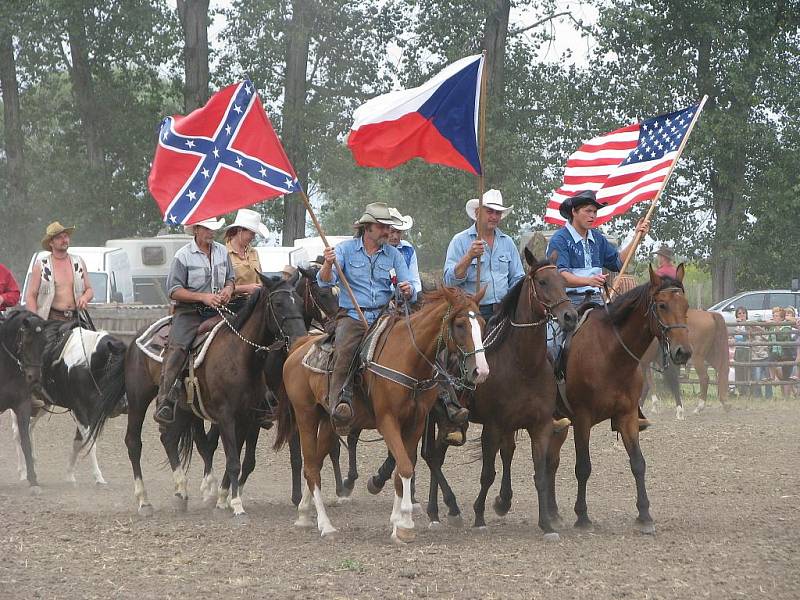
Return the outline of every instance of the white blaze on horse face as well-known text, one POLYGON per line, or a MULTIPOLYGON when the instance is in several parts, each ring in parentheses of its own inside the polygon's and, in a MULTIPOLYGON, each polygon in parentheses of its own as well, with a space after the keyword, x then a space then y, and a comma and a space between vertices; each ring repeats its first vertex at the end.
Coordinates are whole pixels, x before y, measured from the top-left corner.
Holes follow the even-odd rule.
POLYGON ((479 323, 475 315, 472 312, 469 317, 474 348, 476 352, 475 357, 478 374, 476 383, 482 383, 489 377, 489 367, 483 349, 482 337, 479 323))
POLYGON ((100 340, 108 333, 104 331, 93 331, 81 328, 75 328, 72 331, 58 360, 63 361, 69 371, 73 367, 81 365, 91 367, 91 358, 95 351, 100 340))

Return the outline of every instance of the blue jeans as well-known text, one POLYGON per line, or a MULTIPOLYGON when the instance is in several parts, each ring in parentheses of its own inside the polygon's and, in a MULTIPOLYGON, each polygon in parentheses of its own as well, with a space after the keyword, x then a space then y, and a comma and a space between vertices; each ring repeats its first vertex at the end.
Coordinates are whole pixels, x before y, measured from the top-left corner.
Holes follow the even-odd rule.
MULTIPOLYGON (((761 388, 761 381, 762 377, 769 377, 769 368, 766 366, 754 366, 753 369, 753 397, 762 397, 761 388)), ((773 386, 767 383, 764 387, 764 398, 769 399, 773 398, 773 386)))

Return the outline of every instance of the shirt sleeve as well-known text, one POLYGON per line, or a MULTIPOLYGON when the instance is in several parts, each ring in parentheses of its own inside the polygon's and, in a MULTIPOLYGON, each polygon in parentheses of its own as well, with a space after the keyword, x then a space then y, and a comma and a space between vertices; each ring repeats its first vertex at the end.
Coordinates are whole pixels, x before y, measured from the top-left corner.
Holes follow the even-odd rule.
POLYGON ((235 272, 230 254, 226 249, 225 253, 226 265, 226 273, 224 285, 226 286, 229 283, 235 285, 235 272))
POLYGON ((410 276, 410 282, 414 288, 418 295, 422 290, 421 280, 418 267, 417 254, 414 249, 408 268, 410 276))
POLYGON ((564 271, 570 271, 572 268, 570 264, 568 243, 563 236, 556 233, 551 238, 546 251, 546 256, 549 257, 553 251, 557 252, 556 266, 559 272, 564 271))
POLYGON ((417 297, 417 289, 413 283, 409 268, 406 264, 405 258, 403 256, 399 251, 395 250, 394 255, 393 267, 397 275, 397 282, 410 282, 412 285, 412 295, 411 302, 415 302, 417 297))
POLYGON ((2 280, 0 280, 0 287, 2 290, 0 293, 0 308, 4 308, 14 306, 19 303, 20 295, 20 291, 17 283, 13 275, 9 270, 3 269, 5 272, 0 271, 0 275, 2 275, 2 280))
POLYGON ((620 272, 622 265, 618 251, 607 239, 603 238, 602 258, 603 266, 606 269, 613 272, 620 272))
POLYGON ((463 278, 456 277, 455 270, 457 264, 463 257, 466 252, 460 235, 456 235, 451 241, 448 247, 443 273, 443 281, 446 286, 453 287, 466 282, 467 272, 463 278))
POLYGON ((167 279, 166 285, 168 293, 168 297, 171 298, 173 293, 178 289, 186 289, 188 286, 188 270, 186 265, 180 260, 180 256, 176 255, 173 259, 167 279))

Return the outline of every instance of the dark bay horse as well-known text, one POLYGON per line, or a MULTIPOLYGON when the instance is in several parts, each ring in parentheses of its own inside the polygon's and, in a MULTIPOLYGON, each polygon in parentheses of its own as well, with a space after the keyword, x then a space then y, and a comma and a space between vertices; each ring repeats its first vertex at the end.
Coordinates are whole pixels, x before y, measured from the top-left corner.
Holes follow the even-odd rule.
MULTIPOLYGON (((695 309, 689 309, 687 319, 689 330, 689 339, 692 349, 692 356, 689 363, 695 370, 698 376, 700 387, 700 401, 695 410, 697 414, 705 408, 710 380, 708 372, 709 366, 715 369, 717 380, 717 395, 724 409, 729 410, 727 402, 728 394, 729 366, 728 329, 722 316, 718 313, 695 309)), ((668 361, 666 365, 662 365, 662 359, 659 355, 658 344, 654 341, 642 359, 642 367, 645 380, 644 398, 649 390, 653 390, 652 370, 648 366, 654 363, 663 369, 663 377, 676 402, 676 418, 683 421, 684 413, 679 380, 680 368, 668 361)), ((652 410, 656 410, 657 402, 654 390, 652 410)))
MULTIPOLYGON (((256 415, 255 409, 260 405, 265 391, 264 362, 268 348, 274 344, 274 351, 279 351, 293 339, 305 335, 301 300, 294 290, 294 282, 261 276, 262 287, 252 294, 239 313, 220 329, 209 347, 204 360, 195 372, 206 413, 218 425, 226 457, 225 474, 218 491, 218 507, 231 506, 235 517, 242 517, 245 513, 239 491, 240 453, 247 432, 256 415)), ((125 439, 134 474, 135 496, 140 514, 148 515, 153 513, 143 482, 141 467, 141 432, 147 408, 157 394, 161 364, 147 357, 134 342, 128 349, 125 368, 125 382, 129 405, 127 433, 125 439)), ((188 501, 185 467, 191 455, 193 439, 205 443, 205 435, 198 435, 202 429, 202 421, 188 410, 176 410, 176 421, 161 430, 161 437, 173 474, 178 509, 185 509, 188 501)), ((97 432, 102 426, 102 420, 92 429, 97 432)))
MULTIPOLYGON (((407 319, 395 320, 387 326, 373 360, 377 365, 400 373, 419 382, 436 380, 441 374, 441 367, 433 367, 440 350, 444 349, 457 356, 466 381, 481 382, 488 374, 488 366, 484 357, 481 336, 483 322, 478 313, 477 300, 459 290, 444 288, 427 297, 426 305, 407 319)), ((362 385, 354 395, 355 416, 353 430, 378 429, 397 462, 394 504, 390 521, 393 525, 392 540, 408 543, 415 538, 410 489, 419 442, 426 418, 437 397, 436 385, 427 389, 378 375, 371 370, 364 370, 362 385)), ((307 485, 299 505, 296 526, 311 527, 310 513, 312 498, 317 512, 317 527, 323 537, 336 531, 328 518, 321 494, 320 470, 325 456, 337 441, 325 408, 328 404, 328 376, 308 370, 301 362, 318 337, 310 336, 293 347, 285 363, 283 383, 299 429, 307 485)), ((279 420, 277 447, 286 441, 294 429, 284 400, 280 404, 284 413, 279 420)))
POLYGON ((42 373, 42 357, 44 353, 46 341, 44 334, 45 321, 33 312, 22 310, 11 312, 9 316, 0 319, 0 398, 0 412, 10 409, 14 412, 19 426, 20 438, 26 466, 27 478, 32 494, 39 494, 39 488, 35 470, 30 436, 31 393, 41 389, 43 380, 42 373))
MULTIPOLYGON (((682 263, 677 269, 677 279, 657 276, 650 268, 650 281, 618 297, 607 307, 593 309, 575 333, 570 346, 566 367, 566 396, 563 401, 573 424, 576 459, 575 472, 578 484, 575 512, 577 516, 576 527, 583 528, 591 527, 586 501, 586 485, 591 472, 589 445, 591 427, 610 418, 613 428, 621 435, 628 455, 637 490, 638 528, 643 533, 654 533, 655 529, 651 515, 645 485, 646 464, 639 443, 638 404, 643 382, 638 363, 655 337, 666 346, 671 360, 677 364, 686 364, 692 353, 687 325, 688 306, 682 283, 684 269, 682 263)), ((555 493, 555 476, 559 463, 560 449, 568 434, 567 430, 553 436, 548 454, 548 468, 551 518, 559 519, 555 493)))

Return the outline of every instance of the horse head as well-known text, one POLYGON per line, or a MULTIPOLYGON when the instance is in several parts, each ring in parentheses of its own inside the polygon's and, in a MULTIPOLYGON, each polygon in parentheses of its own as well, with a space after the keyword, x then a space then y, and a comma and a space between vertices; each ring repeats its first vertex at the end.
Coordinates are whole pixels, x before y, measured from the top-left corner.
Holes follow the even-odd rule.
POLYGON ((315 319, 322 325, 334 318, 338 310, 338 287, 324 288, 317 283, 317 274, 320 267, 299 267, 298 271, 302 276, 297 286, 298 292, 303 297, 303 306, 307 319, 307 323, 315 319))
POLYGON ((547 260, 539 261, 526 246, 524 250, 525 259, 529 267, 528 277, 531 281, 531 304, 537 301, 541 306, 545 315, 557 320, 561 329, 565 332, 570 332, 576 327, 578 319, 577 311, 566 296, 565 283, 563 277, 556 268, 557 252, 553 252, 547 260))
POLYGON ((44 334, 44 320, 34 313, 27 311, 15 311, 2 325, 0 337, 4 353, 14 361, 24 376, 26 382, 31 389, 40 388, 42 383, 42 358, 47 340, 44 334))
POLYGON ((677 268, 677 278, 662 277, 656 274, 651 267, 649 288, 650 300, 650 315, 649 322, 652 333, 658 338, 664 353, 668 355, 675 364, 686 364, 691 356, 692 350, 689 338, 687 320, 688 304, 682 283, 684 275, 684 266, 682 262, 677 268))
POLYGON ((449 305, 442 322, 440 338, 447 350, 448 354, 458 356, 461 375, 468 384, 475 385, 483 382, 489 377, 489 367, 485 356, 482 339, 484 323, 479 311, 479 302, 485 292, 485 286, 475 296, 469 295, 456 288, 442 287, 441 292, 449 305))
POLYGON ((283 339, 286 343, 288 348, 294 340, 307 334, 303 313, 303 302, 297 293, 295 287, 299 274, 297 274, 288 280, 284 280, 278 277, 269 277, 259 274, 263 287, 261 293, 268 305, 268 310, 266 311, 267 327, 271 334, 278 339, 283 339))

